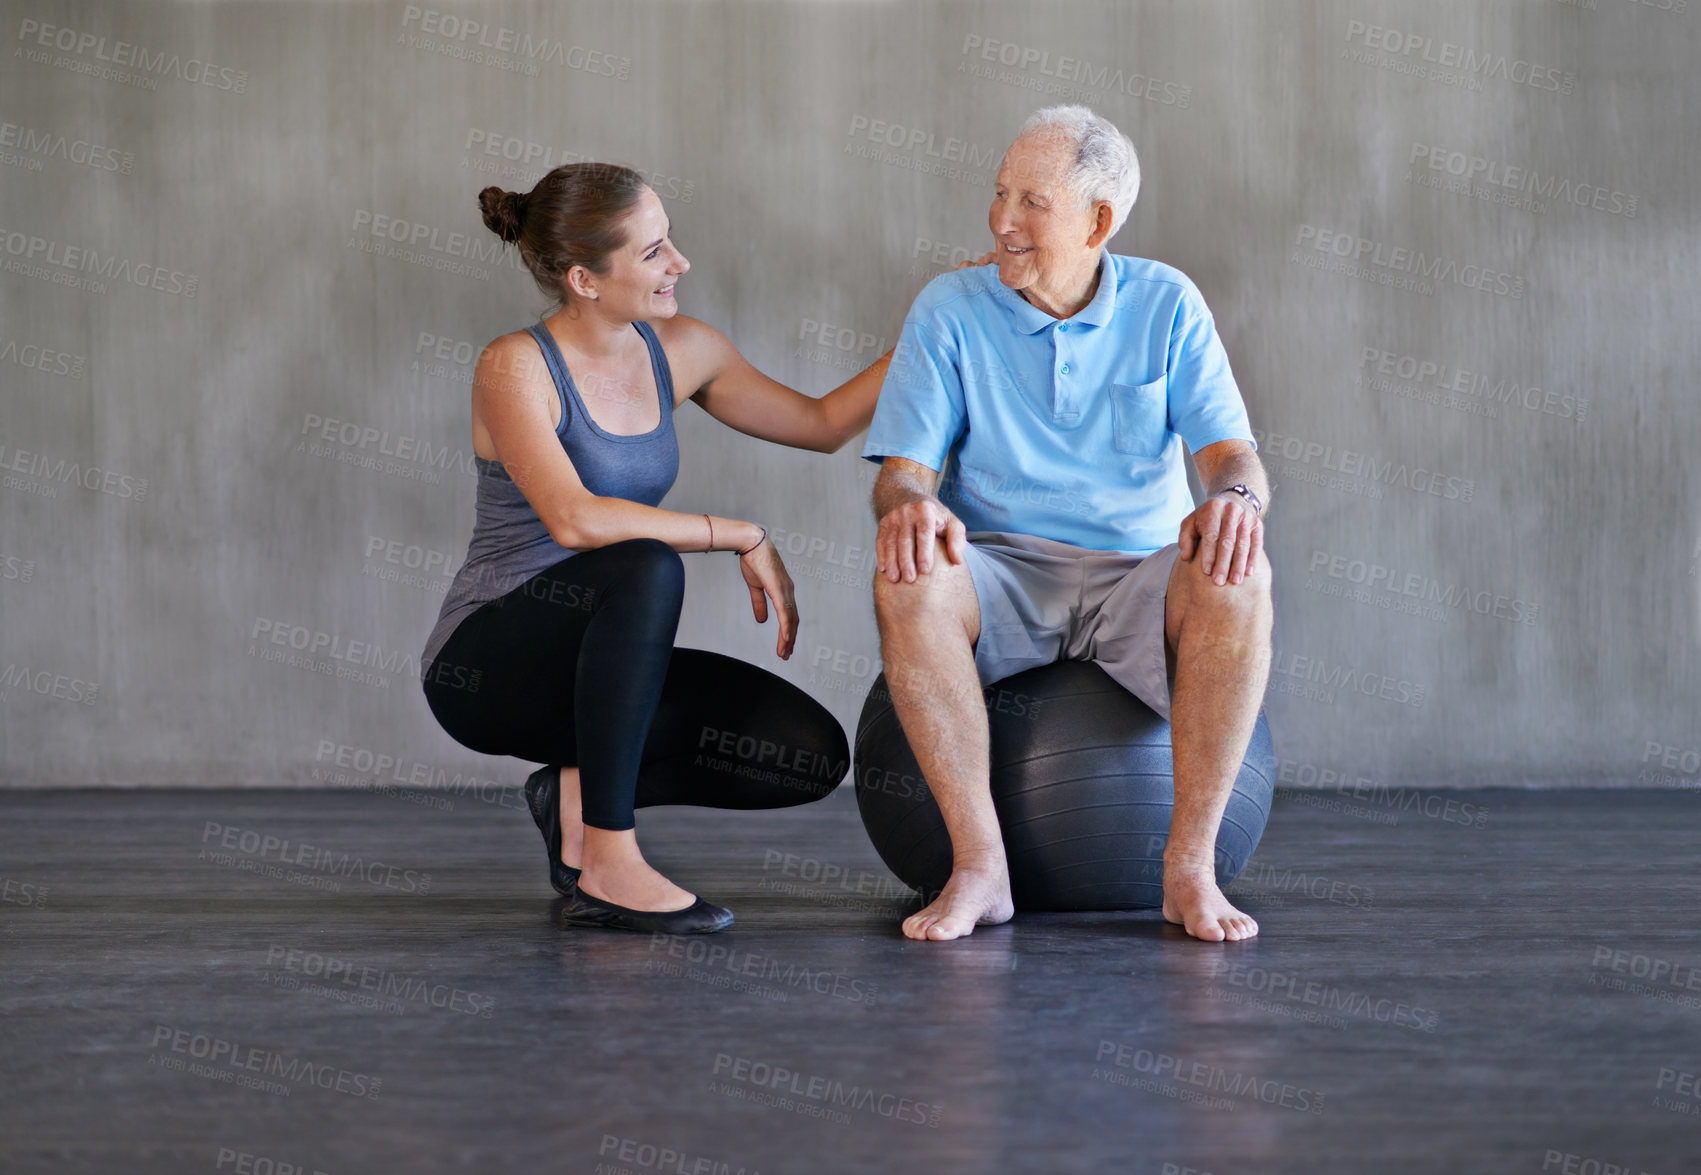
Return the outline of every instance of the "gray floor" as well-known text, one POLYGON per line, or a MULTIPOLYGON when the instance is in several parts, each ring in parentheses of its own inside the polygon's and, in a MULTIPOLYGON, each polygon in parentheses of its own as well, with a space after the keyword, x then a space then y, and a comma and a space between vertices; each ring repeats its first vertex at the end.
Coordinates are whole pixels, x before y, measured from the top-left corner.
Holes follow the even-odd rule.
POLYGON ((1254 863, 1236 887, 1264 929, 1251 944, 1201 945, 1145 914, 1026 916, 953 945, 907 943, 895 929, 908 904, 866 844, 847 789, 814 808, 750 814, 666 810, 639 816, 651 859, 677 879, 737 911, 732 931, 689 941, 556 928, 540 840, 515 794, 444 796, 342 792, 0 792, 1 1171, 153 1172, 747 1172, 1488 1172, 1683 1172, 1701 1169, 1701 967, 1695 793, 1472 792, 1359 800, 1284 794, 1254 863))

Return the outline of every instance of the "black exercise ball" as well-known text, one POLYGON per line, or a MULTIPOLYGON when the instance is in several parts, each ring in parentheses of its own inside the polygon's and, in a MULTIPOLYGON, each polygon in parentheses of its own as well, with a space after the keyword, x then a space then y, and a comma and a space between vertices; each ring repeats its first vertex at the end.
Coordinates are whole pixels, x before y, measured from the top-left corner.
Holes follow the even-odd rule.
MULTIPOLYGON (((1009 862, 1014 902, 1019 910, 1106 910, 1156 907, 1162 904, 1162 854, 1167 841, 1173 794, 1171 726, 1091 661, 1061 661, 1011 675, 984 688, 990 728, 991 789, 1009 862)), ((881 673, 861 710, 855 741, 855 786, 861 818, 881 859, 904 883, 932 898, 951 874, 952 850, 943 819, 904 736, 881 673)), ((1216 878, 1224 886, 1244 869, 1264 831, 1273 793, 1275 756, 1266 718, 1261 711, 1219 829, 1216 847, 1216 878)))

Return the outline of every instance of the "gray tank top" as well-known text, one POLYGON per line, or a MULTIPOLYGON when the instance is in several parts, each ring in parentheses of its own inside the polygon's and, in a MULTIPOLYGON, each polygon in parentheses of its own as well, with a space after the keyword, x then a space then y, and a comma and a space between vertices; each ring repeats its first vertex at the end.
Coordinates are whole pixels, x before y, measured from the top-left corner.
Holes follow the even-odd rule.
MULTIPOLYGON (((643 321, 633 323, 648 347, 661 410, 659 426, 644 434, 624 435, 606 432, 591 419, 549 329, 541 321, 525 328, 541 347, 563 408, 557 434, 581 481, 591 493, 658 506, 677 478, 679 462, 677 439, 673 426, 674 392, 668 360, 652 327, 643 321)), ((474 455, 477 477, 475 525, 466 560, 455 575, 420 659, 422 678, 459 623, 484 604, 505 595, 535 575, 576 552, 558 544, 501 463, 474 455)))

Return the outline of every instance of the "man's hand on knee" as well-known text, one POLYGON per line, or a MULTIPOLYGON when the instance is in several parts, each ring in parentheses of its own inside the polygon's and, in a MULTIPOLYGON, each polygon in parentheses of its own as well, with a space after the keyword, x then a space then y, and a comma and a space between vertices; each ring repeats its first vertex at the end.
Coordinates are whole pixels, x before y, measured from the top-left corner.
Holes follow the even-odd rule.
POLYGON ((914 582, 918 574, 927 574, 932 568, 936 537, 943 536, 947 556, 951 562, 959 564, 966 562, 966 529, 961 521, 936 498, 924 497, 897 505, 880 519, 876 541, 877 569, 891 582, 914 582))
POLYGON ((1242 582, 1248 572, 1256 568, 1262 552, 1264 525, 1256 511, 1237 494, 1225 492, 1208 498, 1181 522, 1179 538, 1179 559, 1191 562, 1198 554, 1201 571, 1220 585, 1242 582))

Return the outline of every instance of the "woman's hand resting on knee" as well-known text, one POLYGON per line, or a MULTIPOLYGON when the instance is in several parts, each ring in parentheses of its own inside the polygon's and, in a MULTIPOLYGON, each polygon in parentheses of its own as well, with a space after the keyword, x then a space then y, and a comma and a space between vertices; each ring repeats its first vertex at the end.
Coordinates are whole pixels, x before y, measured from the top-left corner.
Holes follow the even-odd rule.
POLYGON ((776 650, 781 659, 789 659, 794 646, 798 620, 793 583, 774 544, 764 535, 758 545, 739 558, 739 566, 750 591, 754 617, 758 623, 766 623, 768 616, 768 600, 772 599, 779 616, 779 634, 776 650))

